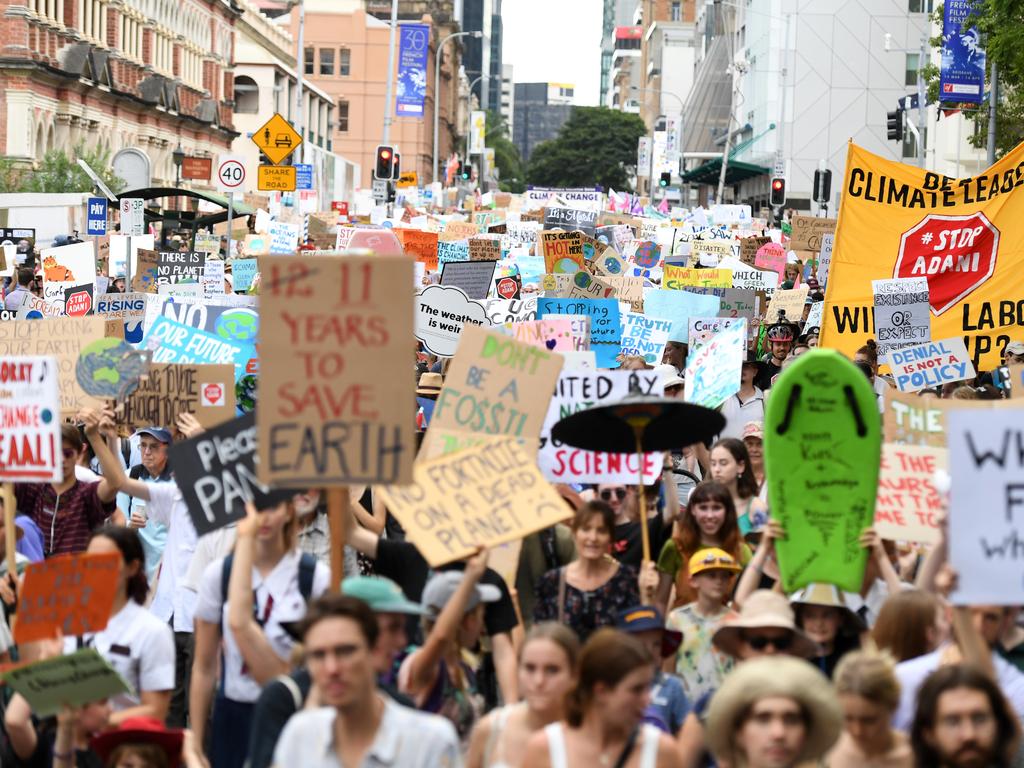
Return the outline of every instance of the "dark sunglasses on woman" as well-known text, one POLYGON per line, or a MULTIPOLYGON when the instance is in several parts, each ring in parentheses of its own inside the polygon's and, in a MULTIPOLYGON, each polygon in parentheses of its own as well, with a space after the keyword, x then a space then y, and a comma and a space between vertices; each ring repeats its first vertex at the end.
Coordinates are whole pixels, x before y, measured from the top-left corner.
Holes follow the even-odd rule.
POLYGON ((620 502, 627 496, 627 490, 624 488, 618 488, 616 489, 607 489, 600 491, 600 498, 605 501, 610 501, 613 494, 620 502))

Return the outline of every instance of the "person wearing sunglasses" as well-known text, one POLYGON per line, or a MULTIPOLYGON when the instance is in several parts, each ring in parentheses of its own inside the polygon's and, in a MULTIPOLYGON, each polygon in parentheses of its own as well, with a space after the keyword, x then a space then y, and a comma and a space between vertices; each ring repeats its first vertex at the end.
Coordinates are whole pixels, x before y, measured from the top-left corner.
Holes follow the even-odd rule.
MULTIPOLYGON (((778 656, 790 656, 806 660, 818 654, 817 645, 797 627, 793 610, 785 596, 769 590, 757 590, 750 594, 740 611, 722 623, 712 637, 714 648, 735 659, 740 668, 751 659, 778 656)), ((708 750, 707 729, 707 716, 710 703, 717 689, 707 692, 697 699, 678 737, 678 742, 683 758, 681 766, 715 766, 708 750)))
POLYGON ((76 475, 76 467, 83 448, 81 435, 76 424, 67 423, 61 424, 62 456, 62 480, 54 483, 16 483, 15 491, 18 513, 28 516, 42 532, 45 556, 85 552, 92 532, 115 514, 118 479, 123 476, 119 462, 100 433, 101 424, 112 427, 112 412, 84 409, 79 413, 78 421, 84 424, 85 434, 99 461, 103 476, 96 482, 80 481, 76 475))

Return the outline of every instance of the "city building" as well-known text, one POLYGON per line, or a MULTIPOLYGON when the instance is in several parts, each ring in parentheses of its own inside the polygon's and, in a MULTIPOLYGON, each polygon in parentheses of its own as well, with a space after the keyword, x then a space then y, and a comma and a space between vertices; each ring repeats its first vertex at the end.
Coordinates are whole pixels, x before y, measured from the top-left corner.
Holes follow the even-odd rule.
POLYGON ((603 0, 600 85, 599 104, 609 107, 613 105, 610 97, 612 80, 611 72, 614 58, 616 40, 615 33, 617 28, 635 25, 635 16, 638 4, 642 0, 603 0))
POLYGON ((641 49, 643 34, 643 26, 621 26, 615 28, 614 39, 614 49, 609 77, 611 85, 608 91, 605 105, 611 108, 635 113, 639 113, 639 102, 641 79, 641 49))
MULTIPOLYGON (((461 0, 461 31, 483 33, 481 38, 468 37, 461 39, 464 49, 462 61, 463 67, 470 82, 475 84, 471 87, 480 109, 488 109, 494 102, 488 82, 494 77, 500 77, 500 60, 496 72, 492 65, 492 56, 494 49, 492 42, 495 16, 493 0, 461 0)), ((500 55, 500 15, 498 21, 498 51, 500 55)))
MULTIPOLYGON (((305 0, 304 59, 305 77, 334 101, 336 118, 333 128, 333 151, 358 165, 362 170, 359 185, 369 187, 376 148, 382 140, 383 132, 390 25, 366 11, 364 0, 305 0)), ((426 15, 414 21, 432 26, 426 60, 426 95, 422 117, 393 117, 389 141, 399 150, 402 171, 416 171, 421 184, 431 181, 433 162, 434 84, 434 62, 438 44, 457 29, 449 12, 444 22, 426 15)), ((464 37, 446 42, 442 49, 439 108, 439 155, 442 161, 451 154, 465 127, 459 122, 458 75, 462 51, 460 44, 464 37)), ((298 9, 291 11, 290 22, 292 35, 297 37, 298 9)), ((401 25, 414 20, 400 20, 401 25)))
POLYGON ((514 97, 514 122, 513 141, 516 145, 524 162, 528 161, 534 147, 540 142, 555 138, 562 126, 568 119, 573 108, 574 86, 569 84, 551 83, 516 83, 514 97))
POLYGON ((500 100, 500 113, 505 122, 508 134, 511 139, 514 129, 514 117, 515 95, 514 72, 512 64, 504 64, 502 68, 501 93, 500 100))
POLYGON ((492 4, 490 40, 490 51, 489 76, 487 80, 488 94, 487 105, 489 109, 498 110, 501 102, 502 84, 504 72, 502 48, 503 42, 503 22, 501 12, 502 0, 491 0, 492 4))
POLYGON ((0 133, 0 153, 28 164, 38 163, 49 149, 70 152, 77 146, 113 152, 131 148, 154 185, 173 184, 177 175, 172 154, 178 146, 189 156, 214 156, 228 150, 237 134, 232 123, 232 49, 234 24, 242 11, 233 0, 17 0, 1 0, 3 33, 0 54, 0 97, 5 126, 0 133))
POLYGON ((243 13, 235 24, 234 110, 235 126, 240 133, 232 144, 231 151, 246 158, 246 165, 254 176, 258 164, 268 162, 250 137, 277 112, 303 133, 303 143, 286 162, 313 165, 313 186, 323 207, 332 200, 351 200, 354 189, 360 183, 360 167, 333 152, 334 129, 338 119, 334 100, 328 93, 304 79, 302 120, 298 119, 297 107, 296 44, 288 30, 261 13, 249 0, 238 0, 243 13))
POLYGON ((683 110, 683 104, 693 84, 696 59, 694 32, 695 28, 696 0, 641 0, 639 22, 642 26, 643 33, 640 55, 640 115, 649 128, 653 128, 656 121, 665 115, 679 115, 683 110))

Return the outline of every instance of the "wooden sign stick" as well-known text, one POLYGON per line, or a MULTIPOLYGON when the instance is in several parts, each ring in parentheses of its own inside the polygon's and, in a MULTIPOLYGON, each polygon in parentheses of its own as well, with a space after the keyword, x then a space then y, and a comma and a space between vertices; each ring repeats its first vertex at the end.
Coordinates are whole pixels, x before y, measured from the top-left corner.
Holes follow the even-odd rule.
POLYGON ((16 501, 13 483, 3 483, 2 491, 4 511, 6 558, 8 573, 17 576, 15 552, 16 552, 16 534, 15 523, 16 501))
POLYGON ((349 490, 347 486, 327 488, 327 507, 331 546, 330 555, 331 580, 330 585, 331 591, 340 592, 342 582, 344 575, 344 548, 347 541, 348 527, 351 520, 349 490))

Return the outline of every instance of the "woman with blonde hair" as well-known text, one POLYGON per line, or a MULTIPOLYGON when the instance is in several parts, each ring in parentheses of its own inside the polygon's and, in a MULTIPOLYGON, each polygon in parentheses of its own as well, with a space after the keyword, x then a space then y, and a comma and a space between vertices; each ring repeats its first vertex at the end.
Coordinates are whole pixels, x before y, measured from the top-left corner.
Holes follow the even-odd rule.
POLYGON ((900 702, 900 688, 891 658, 876 651, 858 651, 849 654, 841 660, 835 671, 834 682, 843 714, 844 728, 839 740, 825 760, 825 768, 914 768, 913 752, 906 734, 891 728, 891 719, 900 702))
POLYGON ((570 629, 553 621, 535 625, 527 634, 518 654, 518 690, 524 700, 495 710, 477 724, 472 733, 466 760, 467 768, 505 768, 522 765, 527 742, 532 735, 549 724, 564 719, 566 698, 576 681, 576 671, 580 650, 579 640, 570 629))

